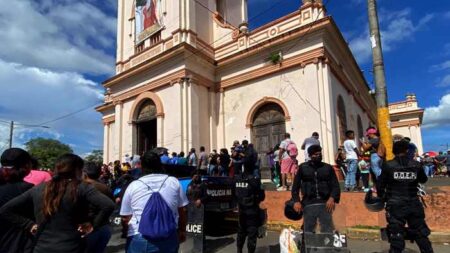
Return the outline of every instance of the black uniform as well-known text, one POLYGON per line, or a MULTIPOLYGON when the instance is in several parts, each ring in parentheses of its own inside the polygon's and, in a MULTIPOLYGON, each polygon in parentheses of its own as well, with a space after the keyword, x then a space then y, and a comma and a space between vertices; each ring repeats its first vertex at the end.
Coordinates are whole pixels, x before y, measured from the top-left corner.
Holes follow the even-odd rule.
POLYGON ((430 230, 425 222, 425 217, 423 205, 420 200, 417 194, 418 190, 418 184, 427 182, 427 177, 422 166, 416 161, 409 160, 407 156, 397 157, 395 159, 387 162, 383 166, 382 173, 379 179, 378 188, 379 195, 383 200, 387 202, 386 207, 386 217, 388 224, 388 233, 391 245, 390 250, 391 253, 402 253, 405 247, 404 237, 407 232, 404 225, 408 224, 408 235, 413 237, 420 249, 422 253, 429 253, 434 251, 428 238, 430 230))
POLYGON ((321 232, 326 232, 330 233, 333 231, 332 214, 327 211, 325 207, 325 204, 331 196, 334 199, 335 203, 339 203, 340 197, 340 190, 339 183, 335 174, 334 170, 331 165, 321 162, 309 161, 301 164, 295 177, 292 189, 292 199, 296 202, 300 202, 300 189, 302 194, 301 204, 302 204, 304 216, 304 232, 313 232, 318 220, 320 221, 321 227, 321 232))
POLYGON ((239 226, 237 238, 237 251, 238 253, 242 252, 246 237, 248 237, 247 246, 249 253, 255 252, 258 232, 258 227, 262 225, 261 212, 259 205, 265 198, 265 193, 262 188, 260 179, 254 177, 247 172, 244 172, 243 174, 237 177, 235 185, 236 189, 235 192, 239 208, 239 226))

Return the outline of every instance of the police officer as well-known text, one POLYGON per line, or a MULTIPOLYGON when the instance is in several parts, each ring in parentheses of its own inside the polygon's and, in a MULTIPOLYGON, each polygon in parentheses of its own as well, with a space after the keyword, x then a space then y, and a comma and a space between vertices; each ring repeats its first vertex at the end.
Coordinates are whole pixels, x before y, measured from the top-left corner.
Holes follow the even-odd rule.
POLYGON ((430 231, 425 221, 425 217, 423 205, 418 196, 418 189, 419 183, 426 183, 427 177, 422 167, 419 163, 408 158, 408 143, 402 140, 394 143, 393 150, 395 157, 393 160, 389 161, 384 164, 378 185, 378 194, 386 203, 386 217, 388 224, 387 230, 390 243, 390 253, 402 253, 405 247, 405 235, 410 236, 417 244, 422 253, 433 253, 431 242, 428 238, 430 231), (404 227, 408 223, 408 232, 404 227))
POLYGON ((300 213, 303 209, 304 227, 304 232, 314 232, 318 219, 322 233, 333 233, 332 213, 336 203, 339 203, 340 197, 340 187, 333 168, 331 165, 322 162, 322 148, 318 145, 312 145, 307 149, 310 160, 301 164, 295 177, 291 193, 294 201, 294 210, 300 213), (300 189, 303 197, 300 200, 300 189))
POLYGON ((239 225, 237 237, 237 252, 241 253, 246 239, 247 237, 247 248, 249 253, 254 253, 256 249, 258 230, 262 223, 261 218, 261 211, 259 205, 265 198, 265 193, 262 187, 260 179, 253 176, 255 162, 254 159, 246 159, 244 163, 244 172, 240 175, 237 176, 235 184, 235 193, 239 209, 239 225))

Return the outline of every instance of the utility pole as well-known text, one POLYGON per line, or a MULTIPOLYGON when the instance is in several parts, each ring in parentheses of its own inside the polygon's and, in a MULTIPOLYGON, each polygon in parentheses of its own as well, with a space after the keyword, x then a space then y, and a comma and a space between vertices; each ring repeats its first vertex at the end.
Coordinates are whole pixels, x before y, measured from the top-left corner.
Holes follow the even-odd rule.
POLYGON ((368 0, 368 12, 370 32, 370 38, 372 46, 373 64, 373 69, 376 88, 377 117, 378 121, 378 128, 381 137, 381 141, 386 148, 386 159, 389 160, 393 159, 393 155, 392 151, 393 143, 391 129, 390 115, 389 113, 387 91, 385 80, 384 64, 383 59, 378 17, 377 13, 376 0, 368 0))
POLYGON ((11 121, 10 130, 9 146, 9 148, 12 148, 13 137, 14 121, 11 121))

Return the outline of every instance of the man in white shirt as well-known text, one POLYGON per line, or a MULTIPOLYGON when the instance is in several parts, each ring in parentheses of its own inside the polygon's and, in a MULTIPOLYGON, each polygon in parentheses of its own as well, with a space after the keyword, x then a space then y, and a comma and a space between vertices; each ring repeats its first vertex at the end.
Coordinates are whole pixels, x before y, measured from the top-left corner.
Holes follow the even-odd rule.
POLYGON ((146 252, 150 249, 155 250, 150 252, 173 253, 178 252, 179 244, 185 240, 186 236, 185 231, 187 219, 186 207, 189 202, 179 182, 176 178, 163 174, 160 158, 155 152, 146 152, 141 159, 142 167, 146 175, 131 183, 127 188, 123 197, 120 213, 122 217, 122 225, 128 230, 126 251, 127 253, 142 252, 146 252), (141 219, 141 215, 149 199, 154 191, 158 191, 172 212, 178 227, 178 231, 168 238, 164 239, 152 240, 144 238, 139 232, 139 223, 141 219))
POLYGON ((352 191, 357 189, 355 189, 356 183, 356 174, 358 167, 358 158, 360 154, 354 139, 355 138, 354 131, 350 130, 346 131, 346 139, 343 144, 347 162, 347 174, 345 180, 345 191, 352 191))

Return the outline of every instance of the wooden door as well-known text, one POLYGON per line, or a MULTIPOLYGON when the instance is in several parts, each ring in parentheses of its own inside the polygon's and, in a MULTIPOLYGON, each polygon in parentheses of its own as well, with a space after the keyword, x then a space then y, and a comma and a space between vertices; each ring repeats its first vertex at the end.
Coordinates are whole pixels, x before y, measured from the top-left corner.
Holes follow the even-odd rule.
POLYGON ((261 160, 261 174, 263 179, 270 179, 270 167, 269 160, 267 154, 271 148, 273 149, 275 145, 280 143, 283 139, 286 132, 285 119, 284 114, 282 108, 278 104, 272 103, 268 103, 260 108, 255 115, 253 122, 252 132, 252 136, 251 140, 261 160))

